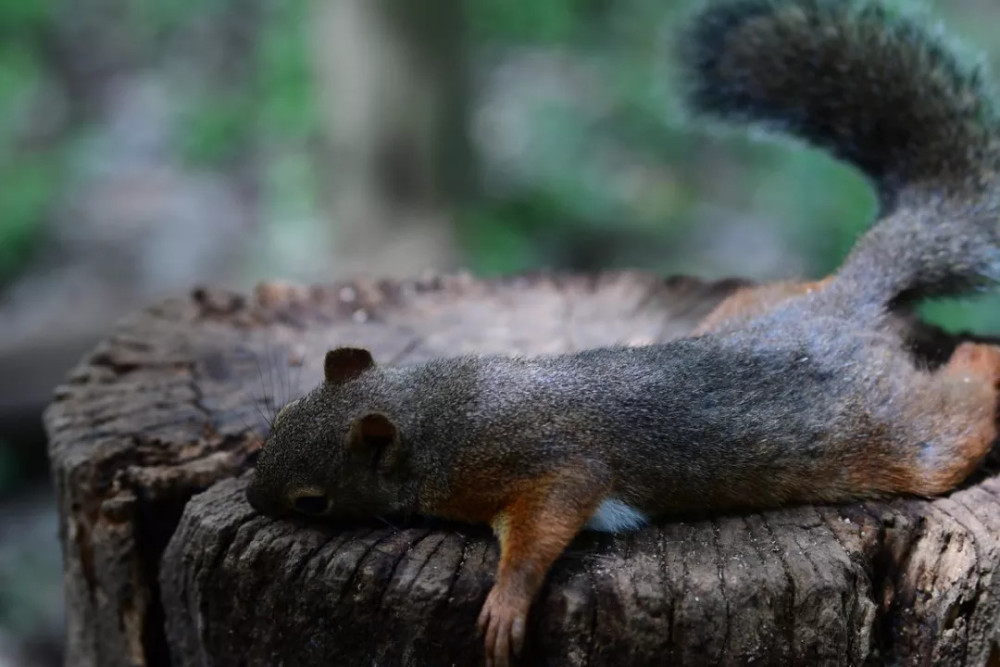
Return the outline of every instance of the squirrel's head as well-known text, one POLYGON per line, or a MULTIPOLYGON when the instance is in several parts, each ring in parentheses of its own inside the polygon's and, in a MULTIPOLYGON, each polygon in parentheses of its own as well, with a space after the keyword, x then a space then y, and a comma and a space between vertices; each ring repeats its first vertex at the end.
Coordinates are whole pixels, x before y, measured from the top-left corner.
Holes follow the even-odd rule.
POLYGON ((328 352, 325 358, 323 383, 301 398, 285 405, 276 416, 269 436, 259 456, 247 494, 250 504, 260 512, 278 516, 291 513, 334 518, 368 518, 405 511, 410 504, 405 492, 407 452, 400 430, 379 399, 384 382, 384 371, 378 368, 367 349, 341 348, 328 352))

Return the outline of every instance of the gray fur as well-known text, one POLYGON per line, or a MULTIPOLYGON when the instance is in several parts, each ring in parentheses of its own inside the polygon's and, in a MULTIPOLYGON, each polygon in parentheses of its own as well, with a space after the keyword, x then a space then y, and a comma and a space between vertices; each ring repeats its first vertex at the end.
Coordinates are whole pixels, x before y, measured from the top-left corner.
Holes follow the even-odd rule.
MULTIPOLYGON (((340 517, 420 512, 419 498, 446 495, 453 471, 488 469, 503 471, 504 477, 535 478, 568 460, 583 459, 609 467, 616 481, 610 494, 647 514, 658 515, 682 508, 775 505, 792 500, 840 501, 860 493, 835 475, 818 482, 813 463, 837 449, 845 456, 867 454, 865 430, 894 420, 869 407, 892 404, 894 412, 920 397, 911 363, 893 338, 874 334, 864 340, 835 320, 819 335, 807 325, 792 327, 768 337, 754 331, 706 337, 641 348, 612 348, 544 358, 465 357, 400 368, 376 367, 345 387, 320 386, 284 413, 260 457, 250 496, 262 508, 273 498, 280 505, 290 487, 310 484, 327 490, 338 505, 331 512, 340 517), (384 413, 398 425, 408 461, 398 483, 389 483, 373 470, 346 463, 344 443, 351 421, 371 412, 384 413), (761 484, 777 477, 801 481, 797 484, 761 484)), ((894 435, 920 449, 921 423, 913 423, 894 435)))

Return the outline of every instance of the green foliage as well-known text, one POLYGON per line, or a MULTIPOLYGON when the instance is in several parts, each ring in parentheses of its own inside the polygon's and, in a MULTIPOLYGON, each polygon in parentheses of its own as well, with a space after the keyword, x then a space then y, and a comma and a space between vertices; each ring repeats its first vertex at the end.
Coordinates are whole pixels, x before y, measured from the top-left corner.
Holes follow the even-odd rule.
MULTIPOLYGON (((19 145, 25 124, 30 120, 30 109, 41 75, 41 67, 30 50, 19 45, 12 44, 0 50, 0 182, 3 186, 0 190, 0 280, 4 280, 23 266, 40 240, 45 211, 60 182, 58 177, 61 170, 60 152, 50 150, 26 151, 19 145)), ((30 17, 21 14, 20 19, 28 23, 30 17)))
POLYGON ((804 148, 790 149, 786 146, 779 149, 774 169, 755 175, 758 183, 753 204, 758 208, 789 223, 788 235, 813 268, 814 276, 826 275, 836 269, 875 216, 877 203, 874 193, 864 178, 858 173, 819 151, 804 148))
POLYGON ((51 198, 55 193, 58 172, 60 168, 57 160, 47 155, 32 155, 23 157, 15 164, 0 164, 0 180, 4 185, 0 192, 0 280, 12 274, 24 264, 41 239, 44 213, 51 198))
POLYGON ((61 3, 57 0, 50 0, 43 2, 36 0, 4 0, 0 5, 0 35, 6 40, 22 40, 26 37, 30 39, 34 37, 40 29, 44 28, 51 20, 61 3))
POLYGON ((983 296, 979 298, 956 300, 936 300, 923 305, 921 313, 927 320, 955 333, 974 331, 979 332, 1000 332, 1000 296, 994 294, 983 296))
MULTIPOLYGON (((190 163, 204 167, 219 167, 231 163, 263 144, 280 145, 289 150, 304 150, 308 141, 317 135, 319 120, 314 78, 308 54, 307 16, 310 5, 309 0, 291 0, 269 5, 262 21, 252 57, 251 73, 247 81, 238 82, 222 91, 211 90, 192 101, 179 127, 178 138, 182 157, 190 163)), ((215 0, 214 4, 220 5, 233 0, 215 0)))
POLYGON ((291 222, 292 219, 305 217, 313 213, 318 207, 317 200, 319 189, 312 162, 307 154, 290 152, 271 160, 264 186, 265 215, 283 222, 291 222))
POLYGON ((274 5, 263 26, 256 59, 258 73, 255 87, 260 105, 260 125, 267 134, 284 141, 304 141, 314 136, 318 128, 319 118, 314 76, 309 59, 307 30, 310 4, 307 0, 290 0, 274 5))
POLYGON ((292 262, 303 250, 323 243, 316 222, 320 217, 321 182, 317 175, 317 154, 314 148, 319 133, 320 117, 314 74, 308 52, 308 31, 309 0, 291 0, 271 6, 262 27, 255 59, 256 71, 253 89, 258 102, 257 131, 258 146, 270 156, 263 167, 262 222, 259 242, 273 255, 292 262))
MULTIPOLYGON (((817 152, 795 146, 751 141, 738 133, 714 137, 702 128, 681 124, 677 111, 678 86, 671 65, 674 32, 693 7, 693 0, 471 0, 463 5, 473 54, 483 45, 553 50, 585 74, 571 95, 543 98, 529 110, 529 136, 518 162, 519 180, 497 198, 474 200, 460 216, 459 234, 469 262, 478 273, 497 274, 573 262, 563 250, 586 239, 655 239, 648 257, 663 256, 651 266, 666 273, 689 265, 670 254, 695 228, 706 226, 705 206, 776 222, 778 241, 803 257, 811 275, 821 275, 836 266, 871 219, 876 204, 869 188, 859 175, 817 152)), ((216 88, 208 86, 189 101, 177 129, 175 144, 184 160, 198 168, 227 169, 253 156, 260 159, 263 230, 266 238, 313 234, 302 221, 316 215, 321 197, 314 147, 321 122, 309 49, 310 15, 314 0, 255 3, 250 24, 259 26, 245 76, 216 88)), ((0 279, 19 269, 39 242, 46 208, 59 192, 67 151, 61 146, 24 151, 17 145, 25 104, 45 75, 41 39, 65 1, 7 0, 0 2, 0 196, 0 279)), ((210 20, 235 21, 243 8, 238 0, 124 0, 133 34, 128 38, 149 54, 188 26, 210 20)), ((953 327, 999 327, 990 305, 933 304, 926 312, 953 327)), ((991 24, 966 10, 963 29, 991 24)), ((922 11, 923 1, 891 0, 894 7, 922 11)), ((609 265, 614 262, 614 248, 601 246, 609 265)), ((935 13, 961 13, 937 2, 935 13)))
POLYGON ((149 48, 157 44, 160 40, 196 17, 205 15, 218 10, 234 0, 128 0, 127 4, 131 28, 135 33, 133 37, 137 43, 149 48))
POLYGON ((42 74, 37 58, 30 50, 19 45, 8 45, 0 48, 0 156, 7 160, 15 148, 14 143, 24 122, 29 100, 42 74))
MULTIPOLYGON (((545 195, 537 195, 491 202, 484 202, 465 211, 459 225, 459 239, 470 255, 470 269, 479 275, 488 276, 504 275, 535 269, 546 264, 547 260, 537 239, 538 231, 549 232, 553 226, 571 219, 571 212, 561 205, 561 201, 545 195)), ((563 229, 564 233, 572 233, 573 229, 563 229)))
POLYGON ((519 1, 501 0, 470 0, 466 5, 470 30, 475 38, 490 41, 538 42, 555 42, 568 40, 574 36, 581 27, 582 15, 597 4, 594 0, 547 0, 541 1, 523 0, 519 1))
POLYGON ((179 133, 179 150, 183 159, 192 164, 202 166, 218 166, 230 163, 243 153, 253 136, 253 122, 247 111, 249 104, 248 95, 234 94, 227 96, 220 95, 202 100, 189 111, 182 123, 183 131, 179 133))

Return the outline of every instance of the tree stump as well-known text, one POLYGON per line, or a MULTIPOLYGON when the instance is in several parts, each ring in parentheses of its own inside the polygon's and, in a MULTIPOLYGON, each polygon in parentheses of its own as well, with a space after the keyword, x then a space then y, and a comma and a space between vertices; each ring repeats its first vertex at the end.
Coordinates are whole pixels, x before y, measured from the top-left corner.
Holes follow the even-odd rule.
MULTIPOLYGON (((419 519, 405 525, 332 525, 262 517, 244 501, 249 456, 260 444, 250 430, 262 423, 255 406, 263 381, 286 395, 312 387, 321 377, 322 352, 337 344, 364 344, 384 364, 469 352, 555 353, 614 343, 641 344, 679 337, 739 283, 704 283, 629 272, 587 277, 537 276, 486 282, 459 276, 404 283, 357 282, 326 288, 261 286, 254 297, 206 290, 155 306, 128 319, 73 371, 46 414, 52 464, 59 495, 68 617, 69 665, 473 665, 483 658, 474 620, 492 582, 498 551, 488 529, 419 519), (300 370, 300 381, 289 389, 289 367, 300 370)), ((631 535, 583 534, 556 564, 530 616, 525 665, 875 664, 1000 665, 1000 479, 993 461, 975 479, 947 498, 794 509, 658 523, 631 535)))

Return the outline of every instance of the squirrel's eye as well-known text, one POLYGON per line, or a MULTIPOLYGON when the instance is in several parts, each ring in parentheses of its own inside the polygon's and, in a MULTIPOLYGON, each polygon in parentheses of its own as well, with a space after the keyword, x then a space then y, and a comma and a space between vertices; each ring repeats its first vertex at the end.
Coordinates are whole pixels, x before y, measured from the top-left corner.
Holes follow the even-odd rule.
POLYGON ((316 516, 321 515, 326 512, 329 502, 325 496, 317 495, 304 495, 298 497, 293 500, 293 507, 296 511, 307 515, 316 516))

